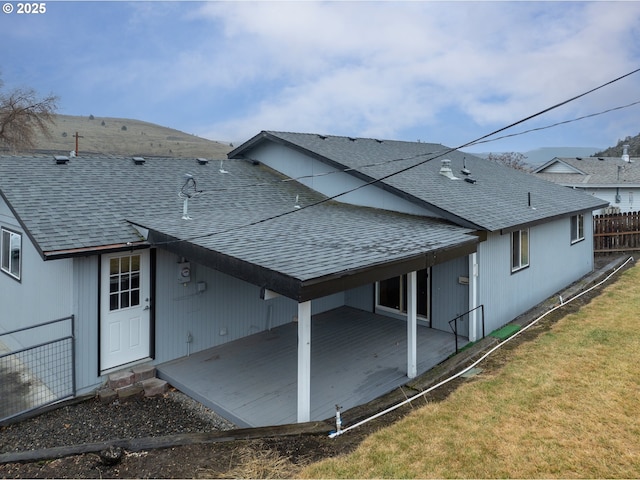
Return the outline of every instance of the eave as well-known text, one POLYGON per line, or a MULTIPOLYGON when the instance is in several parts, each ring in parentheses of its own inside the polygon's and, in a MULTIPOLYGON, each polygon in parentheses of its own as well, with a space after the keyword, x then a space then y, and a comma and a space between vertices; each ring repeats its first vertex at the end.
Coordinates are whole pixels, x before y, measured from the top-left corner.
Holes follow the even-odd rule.
POLYGON ((300 302, 311 300, 410 272, 420 270, 462 256, 466 256, 477 251, 477 245, 480 241, 480 237, 470 237, 467 241, 414 255, 398 260, 380 263, 361 268, 341 271, 311 279, 303 280, 215 251, 203 247, 151 229, 148 238, 149 243, 172 253, 260 287, 263 291, 268 290, 300 302))

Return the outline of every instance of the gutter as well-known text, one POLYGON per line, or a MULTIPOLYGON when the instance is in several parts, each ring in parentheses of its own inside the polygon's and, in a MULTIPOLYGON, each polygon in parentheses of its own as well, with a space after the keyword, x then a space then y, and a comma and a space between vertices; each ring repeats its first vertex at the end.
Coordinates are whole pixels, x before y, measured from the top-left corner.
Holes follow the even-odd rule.
POLYGON ((44 260, 51 260, 81 256, 88 256, 94 254, 110 253, 120 251, 144 249, 150 247, 149 243, 145 241, 141 241, 137 242, 130 242, 92 247, 84 247, 71 249, 52 251, 47 251, 43 252, 43 256, 44 260))

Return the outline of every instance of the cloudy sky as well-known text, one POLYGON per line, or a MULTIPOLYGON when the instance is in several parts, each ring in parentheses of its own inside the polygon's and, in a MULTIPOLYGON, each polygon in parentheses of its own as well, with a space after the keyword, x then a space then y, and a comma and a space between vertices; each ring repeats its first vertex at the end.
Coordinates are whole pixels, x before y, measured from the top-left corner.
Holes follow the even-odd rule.
MULTIPOLYGON (((1 0, 4 13, 0 13, 0 75, 5 89, 28 85, 43 94, 54 93, 60 97, 60 114, 132 118, 152 122, 216 140, 240 143, 264 129, 433 142, 456 147, 640 68, 640 2, 406 1, 249 2, 117 1, 46 1, 44 13, 18 14, 18 2, 1 0)), ((640 133, 640 104, 588 119, 472 147, 468 151, 524 151, 547 146, 609 147, 619 139, 640 133)), ((500 134, 510 134, 562 122, 640 101, 640 72, 500 134)))

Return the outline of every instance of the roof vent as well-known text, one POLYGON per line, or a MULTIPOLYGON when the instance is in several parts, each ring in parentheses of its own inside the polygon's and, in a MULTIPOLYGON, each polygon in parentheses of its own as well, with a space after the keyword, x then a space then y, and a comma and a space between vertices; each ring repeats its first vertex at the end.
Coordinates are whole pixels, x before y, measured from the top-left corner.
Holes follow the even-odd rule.
POLYGON ((60 165, 64 164, 68 164, 69 160, 69 156, 57 155, 53 157, 55 158, 54 159, 56 163, 56 164, 60 165))
POLYGON ((627 144, 623 145, 623 149, 622 160, 626 162, 630 162, 630 157, 628 153, 629 146, 630 145, 627 144))
POLYGON ((439 173, 444 176, 452 180, 457 180, 458 178, 454 176, 450 166, 451 162, 451 160, 447 159, 443 159, 441 162, 441 167, 439 173))
POLYGON ((576 160, 581 161, 582 159, 582 157, 576 157, 576 160))
POLYGON ((605 159, 601 157, 598 157, 598 160, 601 161, 605 161, 605 159))
POLYGON ((132 157, 132 159, 135 165, 144 165, 145 161, 146 160, 142 157, 132 157))
POLYGON ((466 166, 466 157, 463 157, 463 168, 461 169, 461 173, 466 176, 468 176, 472 173, 471 172, 466 166))
POLYGON ((323 140, 324 140, 328 137, 327 136, 323 135, 318 135, 318 139, 319 138, 323 140))
POLYGON ((348 137, 348 138, 350 141, 355 142, 357 139, 358 138, 352 137, 348 137))
POLYGON ((197 158, 197 163, 200 165, 207 165, 209 161, 208 159, 202 158, 197 158))
POLYGON ((471 177, 465 177, 464 180, 465 181, 469 183, 474 184, 478 181, 477 180, 471 177))

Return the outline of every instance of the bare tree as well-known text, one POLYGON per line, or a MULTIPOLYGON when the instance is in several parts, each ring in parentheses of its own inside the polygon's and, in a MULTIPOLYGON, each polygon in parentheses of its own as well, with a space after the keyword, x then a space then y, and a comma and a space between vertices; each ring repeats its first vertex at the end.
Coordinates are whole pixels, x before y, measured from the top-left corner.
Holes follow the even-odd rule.
MULTIPOLYGON (((17 88, 5 93, 0 90, 0 144, 8 147, 13 151, 20 151, 35 147, 36 133, 41 133, 50 138, 50 127, 54 120, 54 115, 57 108, 58 97, 53 95, 41 98, 37 95, 36 91, 30 88, 17 88)), ((0 89, 3 85, 0 79, 0 89)))
POLYGON ((527 158, 524 154, 516 152, 507 152, 496 154, 490 153, 487 157, 487 159, 504 165, 518 170, 526 171, 530 171, 530 167, 526 162, 526 158, 527 158))

